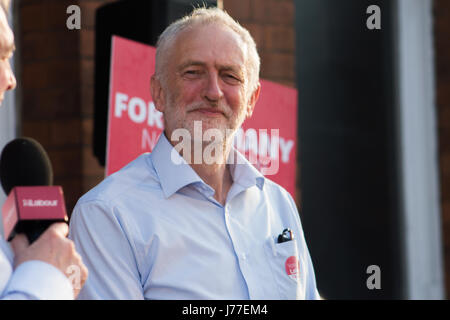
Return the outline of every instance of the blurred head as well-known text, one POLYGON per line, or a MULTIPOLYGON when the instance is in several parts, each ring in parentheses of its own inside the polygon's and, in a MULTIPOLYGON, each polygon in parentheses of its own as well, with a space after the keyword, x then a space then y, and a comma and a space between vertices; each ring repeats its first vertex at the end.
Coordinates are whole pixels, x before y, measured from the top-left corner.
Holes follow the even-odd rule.
POLYGON ((9 26, 7 18, 7 13, 9 4, 9 0, 0 0, 0 66, 0 106, 6 91, 14 89, 16 85, 16 80, 11 68, 9 61, 13 54, 14 48, 14 37, 12 31, 9 26))
POLYGON ((181 128, 188 130, 194 139, 194 121, 201 121, 203 132, 209 129, 217 129, 222 133, 222 137, 226 137, 226 132, 238 130, 245 118, 251 116, 260 91, 259 76, 259 59, 255 43, 247 30, 243 28, 222 10, 215 8, 208 9, 201 8, 194 10, 192 14, 172 23, 161 35, 157 44, 155 74, 152 78, 152 95, 156 108, 164 114, 165 133, 170 140, 174 130, 181 128))
POLYGON ((0 0, 0 7, 6 12, 8 12, 9 7, 10 3, 10 0, 0 0))

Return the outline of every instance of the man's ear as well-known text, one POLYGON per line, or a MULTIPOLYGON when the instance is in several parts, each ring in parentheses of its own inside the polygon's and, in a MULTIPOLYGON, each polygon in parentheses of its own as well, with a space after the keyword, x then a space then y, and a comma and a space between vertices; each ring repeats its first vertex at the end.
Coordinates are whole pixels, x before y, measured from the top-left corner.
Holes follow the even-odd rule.
POLYGON ((254 110, 255 106, 260 94, 261 84, 258 82, 257 88, 254 90, 249 100, 247 110, 246 118, 250 118, 251 117, 254 110))
POLYGON ((157 110, 161 112, 164 112, 166 100, 165 102, 165 95, 161 83, 159 79, 153 75, 151 78, 150 86, 152 98, 156 109, 157 110))

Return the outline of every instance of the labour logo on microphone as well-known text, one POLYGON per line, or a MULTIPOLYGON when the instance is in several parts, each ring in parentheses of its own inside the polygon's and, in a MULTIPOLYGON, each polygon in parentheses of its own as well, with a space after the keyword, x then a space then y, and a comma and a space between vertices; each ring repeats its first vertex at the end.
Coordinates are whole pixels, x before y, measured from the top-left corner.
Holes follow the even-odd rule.
POLYGON ((286 260, 285 265, 285 269, 287 274, 291 279, 295 281, 299 281, 300 279, 300 265, 299 261, 296 256, 291 256, 286 260))

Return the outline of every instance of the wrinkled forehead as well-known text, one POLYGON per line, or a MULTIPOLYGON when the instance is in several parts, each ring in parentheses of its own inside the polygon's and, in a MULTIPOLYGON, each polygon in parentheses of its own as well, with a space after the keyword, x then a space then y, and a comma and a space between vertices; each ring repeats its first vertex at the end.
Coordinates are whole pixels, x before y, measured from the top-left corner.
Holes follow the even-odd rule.
POLYGON ((180 32, 174 40, 171 57, 174 59, 172 63, 180 63, 184 60, 193 60, 205 58, 213 59, 224 64, 233 64, 245 68, 247 56, 246 51, 246 45, 237 33, 228 26, 212 23, 198 23, 180 32))

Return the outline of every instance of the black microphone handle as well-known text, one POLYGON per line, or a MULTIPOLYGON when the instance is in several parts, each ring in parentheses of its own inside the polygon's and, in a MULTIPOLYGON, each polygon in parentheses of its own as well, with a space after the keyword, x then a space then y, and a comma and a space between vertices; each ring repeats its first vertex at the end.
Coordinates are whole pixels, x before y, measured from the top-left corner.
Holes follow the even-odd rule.
POLYGON ((24 233, 26 236, 30 245, 42 235, 45 231, 51 224, 59 222, 63 222, 68 223, 63 220, 30 220, 26 221, 24 220, 19 222, 15 229, 9 237, 8 241, 12 240, 16 234, 24 233))

